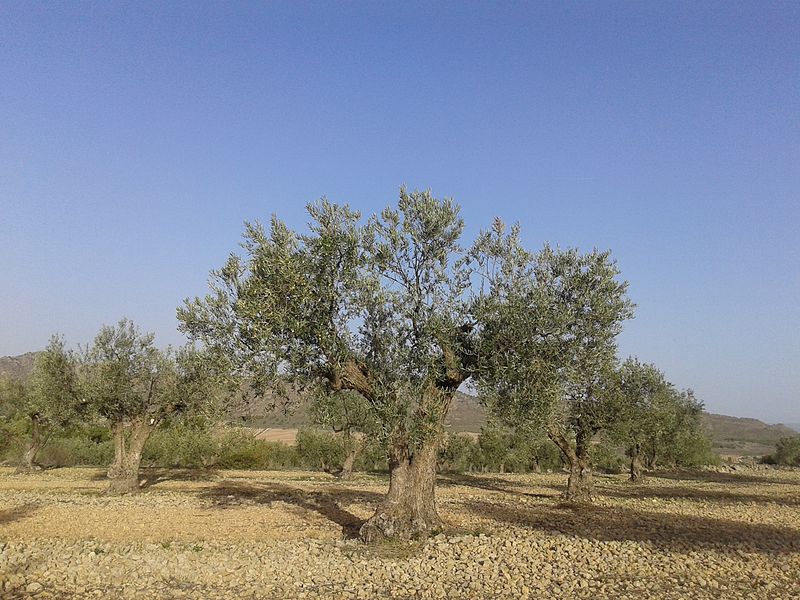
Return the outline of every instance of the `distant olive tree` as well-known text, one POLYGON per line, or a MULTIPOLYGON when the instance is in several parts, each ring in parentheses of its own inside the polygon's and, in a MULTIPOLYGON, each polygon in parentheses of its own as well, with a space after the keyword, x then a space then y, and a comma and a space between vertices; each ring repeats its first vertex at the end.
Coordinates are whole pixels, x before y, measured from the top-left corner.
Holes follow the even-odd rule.
POLYGON ((697 399, 691 389, 677 390, 671 385, 667 394, 657 396, 653 409, 655 414, 653 421, 655 425, 645 438, 644 453, 646 468, 653 470, 659 465, 674 466, 696 466, 718 462, 719 458, 712 450, 711 440, 703 426, 703 402, 697 399))
POLYGON ((370 410, 370 406, 363 396, 350 390, 338 391, 332 391, 320 389, 311 406, 311 415, 316 423, 329 427, 337 434, 341 434, 343 442, 344 458, 340 468, 335 474, 340 478, 346 480, 352 478, 353 470, 359 450, 367 434, 374 434, 378 426, 376 422, 374 413, 370 410))
MULTIPOLYGON (((623 322, 633 316, 633 305, 626 295, 627 283, 618 280, 619 271, 608 252, 579 253, 576 249, 560 250, 546 247, 528 262, 501 263, 501 269, 517 273, 508 286, 494 286, 502 293, 487 298, 482 307, 484 326, 483 344, 488 348, 504 349, 493 353, 481 362, 483 371, 478 385, 494 412, 516 427, 527 427, 535 436, 542 426, 562 453, 570 471, 565 497, 575 501, 590 501, 593 489, 590 450, 592 438, 600 431, 610 426, 617 414, 619 389, 616 373, 616 337, 621 331, 623 322)), ((503 247, 502 236, 494 235, 494 245, 503 247)), ((502 256, 525 256, 517 250, 502 256)), ((512 235, 505 245, 516 246, 512 235)))
POLYGON ((18 472, 30 471, 38 467, 36 460, 39 453, 56 431, 73 423, 82 412, 83 404, 77 376, 77 362, 73 352, 66 349, 64 339, 58 336, 52 336, 45 350, 36 356, 32 375, 27 385, 19 383, 17 389, 19 394, 18 398, 17 411, 28 419, 30 427, 30 437, 26 443, 20 463, 18 467, 18 472))
POLYGON ((776 450, 774 454, 765 457, 765 462, 782 465, 796 466, 800 466, 800 436, 783 437, 776 443, 776 450))
POLYGON ((639 482, 643 477, 643 455, 648 444, 659 443, 660 432, 668 428, 667 412, 665 408, 674 394, 674 390, 661 371, 651 364, 643 364, 634 358, 629 358, 619 367, 620 397, 620 410, 611 432, 613 438, 623 445, 630 462, 630 481, 639 482))
POLYGON ((176 354, 170 349, 163 351, 155 347, 153 333, 141 333, 131 321, 123 319, 115 326, 104 326, 91 345, 85 350, 81 362, 82 388, 95 411, 110 424, 114 445, 114 461, 108 470, 109 493, 133 492, 139 490, 139 470, 144 446, 154 430, 168 417, 196 410, 212 393, 205 387, 202 363, 194 359, 191 349, 183 349, 176 354))

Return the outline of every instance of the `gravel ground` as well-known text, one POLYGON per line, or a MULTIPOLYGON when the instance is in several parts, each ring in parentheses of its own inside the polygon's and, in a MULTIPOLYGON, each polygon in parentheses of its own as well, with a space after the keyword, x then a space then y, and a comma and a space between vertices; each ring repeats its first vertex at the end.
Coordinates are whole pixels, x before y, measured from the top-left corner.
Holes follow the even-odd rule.
POLYGON ((578 508, 559 501, 563 475, 440 476, 439 509, 452 530, 427 541, 364 546, 353 536, 386 489, 386 479, 362 475, 347 484, 318 473, 225 471, 201 474, 176 471, 150 471, 145 493, 132 497, 103 496, 103 472, 95 469, 59 469, 31 475, 13 475, 11 469, 0 469, 0 598, 417 598, 726 598, 800 599, 800 470, 661 475, 635 487, 620 476, 597 477, 598 498, 595 506, 578 508))

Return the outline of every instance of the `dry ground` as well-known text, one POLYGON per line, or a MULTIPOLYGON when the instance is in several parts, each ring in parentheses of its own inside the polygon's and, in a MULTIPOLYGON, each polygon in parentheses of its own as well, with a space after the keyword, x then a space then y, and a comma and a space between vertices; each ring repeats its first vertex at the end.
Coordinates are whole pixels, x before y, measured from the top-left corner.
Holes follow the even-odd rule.
POLYGON ((319 473, 226 471, 210 473, 151 471, 143 493, 130 497, 106 497, 101 469, 59 469, 31 475, 13 475, 10 469, 0 469, 0 598, 109 598, 525 598, 800 598, 800 472, 774 471, 727 474, 662 475, 635 487, 621 477, 598 477, 598 503, 588 508, 565 505, 558 498, 563 475, 440 476, 439 507, 452 530, 425 542, 364 547, 353 536, 386 489, 386 478, 363 475, 346 484, 319 473))

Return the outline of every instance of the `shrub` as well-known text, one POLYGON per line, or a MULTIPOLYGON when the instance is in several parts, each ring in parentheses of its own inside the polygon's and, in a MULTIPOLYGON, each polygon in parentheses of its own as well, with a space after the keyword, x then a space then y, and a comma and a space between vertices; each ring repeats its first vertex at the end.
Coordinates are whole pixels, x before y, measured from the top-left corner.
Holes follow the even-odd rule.
POLYGON ((768 455, 763 458, 762 462, 769 464, 796 466, 800 466, 800 436, 794 436, 781 438, 776 445, 776 450, 774 454, 768 455))
POLYGON ((254 438, 251 433, 237 430, 232 430, 223 434, 220 440, 220 448, 216 465, 223 468, 252 469, 281 469, 298 467, 299 463, 296 448, 286 446, 278 442, 270 442, 254 438))
POLYGON ((595 444, 591 447, 591 456, 592 464, 595 469, 609 473, 619 473, 624 470, 626 461, 621 453, 621 449, 606 439, 602 439, 599 443, 595 444))
POLYGON ((333 433, 315 430, 300 430, 297 435, 296 441, 298 458, 303 467, 314 469, 326 470, 338 467, 343 463, 346 451, 344 438, 333 433))

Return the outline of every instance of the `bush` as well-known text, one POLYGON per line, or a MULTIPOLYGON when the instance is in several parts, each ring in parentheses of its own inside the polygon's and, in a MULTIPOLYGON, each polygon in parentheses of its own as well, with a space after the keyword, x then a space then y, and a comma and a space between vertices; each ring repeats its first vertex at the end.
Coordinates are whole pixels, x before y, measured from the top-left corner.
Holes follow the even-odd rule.
POLYGON ((764 457, 761 461, 767 464, 785 465, 792 466, 800 466, 800 436, 795 436, 782 438, 777 442, 775 453, 764 457))
POLYGON ((625 469, 627 461, 620 451, 622 450, 607 440, 603 439, 599 443, 595 444, 591 447, 591 458, 592 464, 595 469, 609 473, 620 473, 625 469))
POLYGON ((672 466, 687 467, 697 467, 711 465, 719 465, 721 461, 720 456, 712 450, 711 440, 701 432, 683 432, 677 436, 673 444, 666 448, 661 462, 672 466))
POLYGON ((68 437, 64 436, 51 439, 40 451, 38 461, 46 467, 89 466, 106 466, 112 462, 114 455, 113 443, 108 440, 95 442, 85 435, 73 435, 68 437))
POLYGON ((212 466, 217 462, 219 453, 219 444, 208 427, 180 424, 158 430, 152 434, 145 447, 143 455, 143 464, 151 464, 161 467, 192 468, 206 468, 212 466))
POLYGON ((216 464, 222 468, 251 469, 276 469, 295 468, 300 467, 296 448, 286 446, 278 442, 270 442, 254 438, 251 433, 238 430, 233 430, 225 433, 220 440, 219 452, 216 464))
POLYGON ((548 440, 532 440, 524 435, 495 427, 485 427, 476 441, 466 434, 450 434, 440 449, 438 462, 439 470, 460 473, 478 470, 485 472, 502 472, 525 473, 532 471, 555 470, 562 468, 560 454, 556 446, 548 440))
POLYGON ((297 435, 296 441, 298 458, 302 465, 307 468, 325 470, 336 468, 342 465, 346 452, 346 443, 344 438, 331 432, 312 430, 300 430, 297 435))

